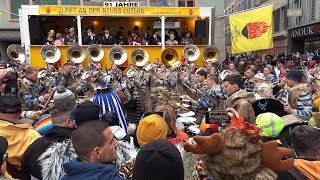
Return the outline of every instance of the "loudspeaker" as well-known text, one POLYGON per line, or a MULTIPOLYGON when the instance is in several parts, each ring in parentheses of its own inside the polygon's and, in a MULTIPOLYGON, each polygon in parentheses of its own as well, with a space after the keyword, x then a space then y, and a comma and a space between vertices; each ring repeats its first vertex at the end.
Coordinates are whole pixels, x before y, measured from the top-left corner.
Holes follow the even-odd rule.
POLYGON ((196 20, 195 23, 195 37, 200 38, 205 38, 206 34, 206 21, 204 20, 196 20))

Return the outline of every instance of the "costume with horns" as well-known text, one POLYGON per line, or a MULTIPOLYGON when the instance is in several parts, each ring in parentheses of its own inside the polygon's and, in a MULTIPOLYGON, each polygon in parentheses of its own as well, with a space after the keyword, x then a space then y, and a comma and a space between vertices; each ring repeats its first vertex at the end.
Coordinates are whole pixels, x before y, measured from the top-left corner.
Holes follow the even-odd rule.
POLYGON ((258 134, 262 131, 254 125, 244 122, 242 115, 238 118, 234 118, 231 120, 232 124, 231 126, 219 133, 215 133, 210 136, 195 136, 194 139, 197 144, 190 144, 188 143, 184 145, 184 149, 189 152, 192 152, 196 154, 205 154, 199 157, 199 159, 204 161, 206 171, 216 180, 230 179, 255 180, 276 179, 277 177, 273 171, 283 171, 288 170, 293 166, 294 160, 292 157, 286 160, 281 160, 290 155, 291 151, 287 148, 279 147, 277 141, 271 141, 266 143, 262 143, 261 138, 258 134))

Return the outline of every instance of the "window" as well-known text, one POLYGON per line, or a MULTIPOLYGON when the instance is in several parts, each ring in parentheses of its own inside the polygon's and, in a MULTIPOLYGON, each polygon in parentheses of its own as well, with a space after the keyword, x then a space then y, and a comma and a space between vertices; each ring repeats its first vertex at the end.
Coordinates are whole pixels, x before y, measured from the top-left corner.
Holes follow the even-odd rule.
POLYGON ((195 7, 195 0, 179 0, 178 3, 178 7, 195 7))
POLYGON ((61 0, 61 5, 80 5, 80 0, 61 0))
POLYGON ((32 0, 32 5, 58 5, 58 4, 57 0, 32 0))
MULTIPOLYGON (((11 0, 10 2, 11 12, 15 14, 19 14, 19 12, 18 11, 20 7, 21 9, 21 5, 29 5, 29 0, 11 0)), ((11 15, 11 19, 19 19, 19 17, 15 15, 11 15)))

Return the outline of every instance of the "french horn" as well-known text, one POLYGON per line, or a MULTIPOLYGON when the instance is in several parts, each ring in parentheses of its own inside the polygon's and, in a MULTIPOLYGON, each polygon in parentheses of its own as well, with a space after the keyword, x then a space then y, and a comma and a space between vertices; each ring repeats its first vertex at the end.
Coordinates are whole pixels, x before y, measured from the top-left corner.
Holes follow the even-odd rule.
POLYGON ((88 48, 86 54, 87 52, 87 55, 90 59, 91 60, 95 62, 97 62, 101 61, 104 56, 104 50, 99 45, 93 44, 94 45, 90 45, 88 48))
POLYGON ((84 48, 78 45, 74 45, 70 46, 67 50, 67 56, 69 60, 77 64, 82 63, 84 60, 86 55, 85 52, 84 48))
POLYGON ((219 51, 215 46, 209 45, 210 46, 205 46, 207 47, 203 50, 203 54, 202 56, 204 61, 207 62, 209 61, 214 62, 218 61, 219 55, 219 51))
POLYGON ((146 50, 145 52, 145 50, 141 48, 138 48, 134 50, 131 55, 131 59, 133 63, 137 66, 141 66, 140 67, 145 65, 149 60, 149 56, 147 52, 146 50))
POLYGON ((60 49, 55 46, 51 45, 46 45, 42 47, 40 52, 41 54, 41 56, 46 63, 52 64, 56 62, 60 59, 61 55, 60 49))
POLYGON ((16 61, 24 62, 26 59, 26 55, 25 57, 24 49, 20 46, 15 44, 11 44, 13 45, 8 46, 7 50, 7 54, 10 59, 16 61))
POLYGON ((192 62, 197 60, 198 59, 200 55, 200 51, 198 47, 195 45, 188 45, 184 48, 183 52, 184 58, 187 60, 192 62))
POLYGON ((176 50, 171 48, 168 48, 166 49, 162 52, 161 57, 163 64, 167 65, 165 66, 168 67, 172 67, 172 65, 175 61, 179 61, 178 58, 178 54, 176 50))
POLYGON ((123 48, 119 46, 114 46, 116 47, 112 47, 109 52, 109 57, 112 62, 117 65, 120 65, 124 63, 127 59, 127 53, 124 48, 123 48))

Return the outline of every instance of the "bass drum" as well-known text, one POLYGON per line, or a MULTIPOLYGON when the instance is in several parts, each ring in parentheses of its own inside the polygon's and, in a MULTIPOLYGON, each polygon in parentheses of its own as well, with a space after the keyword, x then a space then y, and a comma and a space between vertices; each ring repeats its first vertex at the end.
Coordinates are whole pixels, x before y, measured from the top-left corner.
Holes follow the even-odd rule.
POLYGON ((282 117, 281 117, 284 121, 284 127, 280 134, 278 135, 285 138, 289 145, 291 144, 291 132, 295 127, 303 125, 307 125, 309 123, 301 121, 298 117, 292 114, 289 114, 282 117))
POLYGON ((252 104, 253 110, 254 108, 255 115, 256 117, 260 114, 264 113, 269 112, 276 114, 281 117, 287 115, 287 112, 284 111, 284 106, 280 101, 273 99, 267 98, 264 98, 256 100, 256 102, 252 104))

